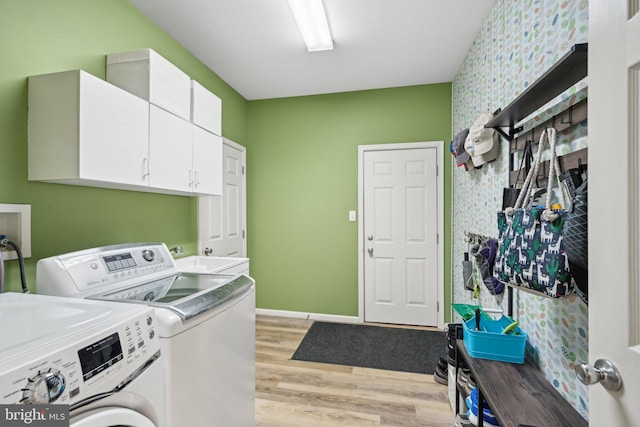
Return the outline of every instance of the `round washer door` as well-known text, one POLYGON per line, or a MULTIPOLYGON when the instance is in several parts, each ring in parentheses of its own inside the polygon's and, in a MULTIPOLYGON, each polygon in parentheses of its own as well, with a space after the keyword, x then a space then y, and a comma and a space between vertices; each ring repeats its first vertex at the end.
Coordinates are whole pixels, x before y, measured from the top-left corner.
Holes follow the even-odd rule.
POLYGON ((70 427, 108 427, 115 426, 138 427, 157 427, 150 419, 136 411, 130 409, 118 407, 103 407, 80 415, 76 417, 71 417, 70 423, 70 427))

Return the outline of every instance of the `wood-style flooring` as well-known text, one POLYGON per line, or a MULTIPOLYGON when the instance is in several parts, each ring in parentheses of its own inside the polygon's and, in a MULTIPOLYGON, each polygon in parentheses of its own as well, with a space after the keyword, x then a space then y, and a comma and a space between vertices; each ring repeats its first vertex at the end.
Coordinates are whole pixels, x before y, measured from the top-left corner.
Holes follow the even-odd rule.
POLYGON ((454 425, 454 420, 447 396, 447 387, 435 382, 432 375, 418 374, 289 360, 313 321, 309 320, 264 316, 257 316, 256 325, 256 427, 265 427, 407 426, 450 427, 454 425))

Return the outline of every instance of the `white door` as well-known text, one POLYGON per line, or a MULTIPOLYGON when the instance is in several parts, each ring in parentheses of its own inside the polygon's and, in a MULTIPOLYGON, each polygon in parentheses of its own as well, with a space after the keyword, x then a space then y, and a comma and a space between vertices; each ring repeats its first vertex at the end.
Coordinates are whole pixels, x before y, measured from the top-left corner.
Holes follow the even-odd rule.
POLYGON ((612 392, 597 384, 590 385, 589 393, 589 423, 595 426, 639 426, 638 404, 640 395, 640 183, 638 170, 640 166, 640 25, 639 2, 635 0, 589 0, 589 112, 588 132, 589 138, 589 288, 589 364, 593 365, 597 359, 608 359, 619 369, 623 382, 621 390, 612 392))
POLYGON ((245 157, 245 148, 225 138, 223 142, 223 187, 222 196, 213 196, 199 197, 199 217, 198 221, 199 233, 199 252, 206 255, 246 257, 246 219, 245 208, 246 204, 245 157))
POLYGON ((436 148, 404 148, 406 149, 364 151, 363 156, 363 238, 364 290, 365 298, 364 321, 432 326, 438 326, 438 211, 437 166, 438 153, 436 148))

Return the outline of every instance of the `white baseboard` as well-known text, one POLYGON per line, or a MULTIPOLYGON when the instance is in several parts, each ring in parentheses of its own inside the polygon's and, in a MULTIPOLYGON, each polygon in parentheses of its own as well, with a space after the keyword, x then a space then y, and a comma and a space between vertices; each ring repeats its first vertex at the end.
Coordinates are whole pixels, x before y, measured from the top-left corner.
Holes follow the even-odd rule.
POLYGON ((363 323, 355 316, 333 315, 328 314, 312 313, 280 310, 264 309, 256 308, 256 314, 258 315, 282 317, 297 318, 309 320, 325 321, 330 322, 349 323, 356 324, 363 323))

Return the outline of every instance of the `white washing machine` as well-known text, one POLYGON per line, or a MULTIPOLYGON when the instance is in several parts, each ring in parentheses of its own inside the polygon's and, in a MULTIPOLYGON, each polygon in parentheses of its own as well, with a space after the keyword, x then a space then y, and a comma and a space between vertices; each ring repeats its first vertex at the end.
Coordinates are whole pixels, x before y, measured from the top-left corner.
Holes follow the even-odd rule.
POLYGON ((250 277, 242 275, 197 274, 179 272, 167 247, 161 243, 138 243, 90 249, 40 260, 37 265, 36 288, 38 293, 86 298, 104 301, 118 301, 154 307, 158 323, 157 332, 161 344, 166 406, 165 418, 169 427, 253 426, 255 421, 255 283, 250 277))
MULTIPOLYGON (((70 427, 106 427, 110 426, 165 427, 163 384, 160 343, 155 333, 155 313, 150 307, 27 294, 5 293, 0 295, 0 400, 3 405, 15 405, 24 411, 29 411, 26 405, 69 405, 70 427)), ((5 418, 4 412, 0 417, 0 426, 5 418)))

